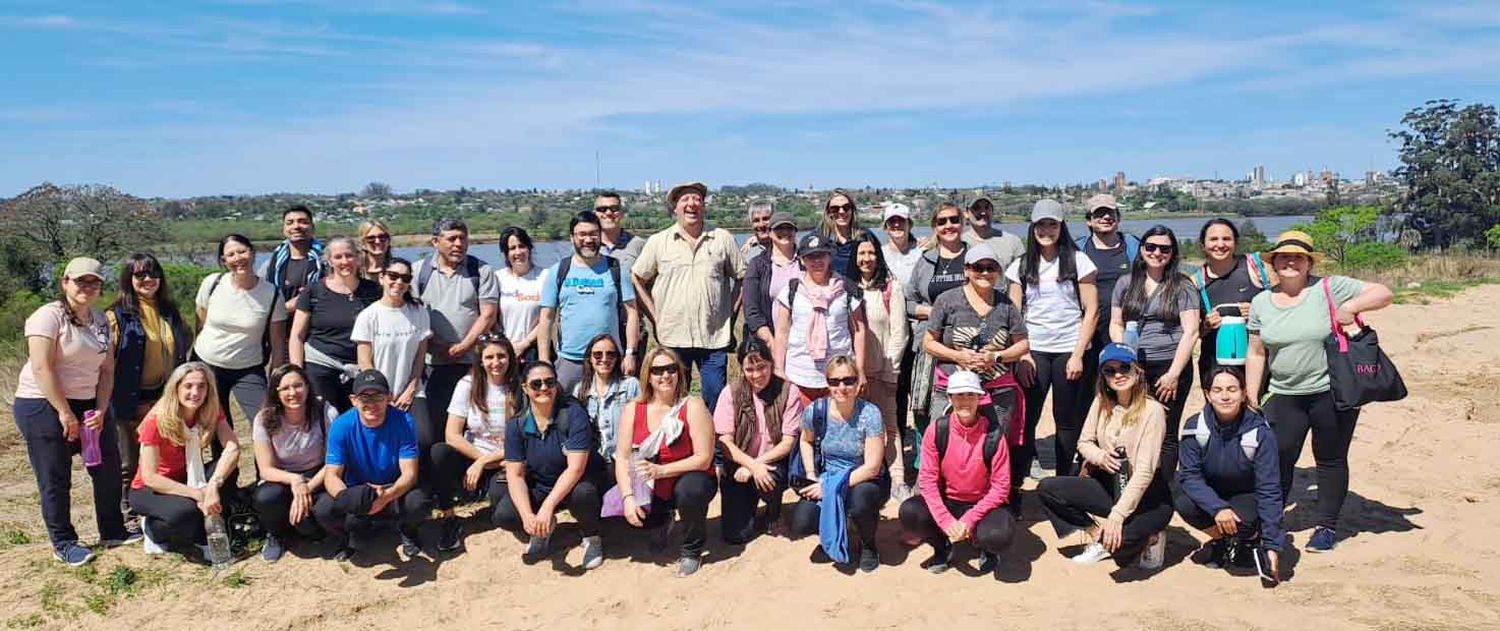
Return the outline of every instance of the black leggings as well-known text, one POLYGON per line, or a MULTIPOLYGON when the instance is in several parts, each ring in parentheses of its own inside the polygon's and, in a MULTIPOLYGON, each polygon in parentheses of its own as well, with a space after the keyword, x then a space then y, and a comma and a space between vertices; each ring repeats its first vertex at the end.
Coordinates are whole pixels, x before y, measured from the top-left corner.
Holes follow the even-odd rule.
MULTIPOLYGON (((889 478, 883 476, 875 480, 863 482, 850 488, 846 511, 853 524, 860 543, 863 549, 875 549, 876 533, 881 509, 890 496, 891 482, 889 478)), ((791 523, 790 528, 794 536, 803 536, 819 534, 820 502, 803 499, 791 508, 791 523)))
MULTIPOLYGON (((1096 524, 1094 517, 1108 517, 1115 503, 1102 481, 1092 477, 1060 476, 1041 480, 1037 490, 1044 505, 1052 516, 1060 534, 1073 529, 1086 528, 1096 524)), ((1172 506, 1163 480, 1155 478, 1134 511, 1123 522, 1120 547, 1111 555, 1118 566, 1124 566, 1136 561, 1151 537, 1165 529, 1172 516, 1172 506)))
POLYGON ((1036 363, 1035 381, 1032 387, 1025 389, 1026 423, 1024 445, 1017 450, 1019 463, 1017 469, 1024 470, 1036 456, 1036 431, 1048 393, 1052 393, 1052 415, 1056 430, 1055 439, 1056 471, 1058 475, 1067 475, 1073 472, 1077 445, 1092 394, 1093 372, 1090 362, 1084 360, 1084 373, 1078 381, 1071 381, 1066 378, 1066 366, 1071 353, 1055 353, 1032 351, 1031 355, 1036 363))
MULTIPOLYGON (((1260 525, 1256 494, 1252 491, 1232 496, 1226 500, 1242 526, 1238 530, 1240 539, 1247 541, 1255 539, 1260 533, 1260 525)), ((1186 523, 1199 530, 1206 531, 1214 527, 1216 523, 1213 515, 1197 505, 1186 493, 1179 490, 1173 493, 1173 503, 1176 511, 1186 523)))
POLYGON ((308 362, 305 367, 312 392, 323 402, 333 406, 338 412, 342 413, 352 407, 350 399, 351 391, 351 384, 344 382, 344 371, 319 364, 308 362))
MULTIPOLYGON (((899 518, 903 527, 908 533, 920 537, 939 551, 950 549, 950 542, 933 517, 925 499, 920 494, 906 499, 899 507, 899 518)), ((1008 546, 1013 536, 1014 520, 1008 511, 997 509, 992 511, 979 520, 969 537, 975 547, 982 551, 997 554, 1008 546)), ((945 500, 944 504, 952 515, 958 518, 973 508, 974 504, 945 500)))
POLYGON ((727 472, 720 479, 721 507, 721 535, 725 542, 734 545, 742 544, 755 537, 754 517, 759 502, 765 501, 767 519, 773 521, 780 517, 784 492, 787 487, 785 464, 785 460, 770 469, 775 486, 769 491, 761 492, 752 478, 743 484, 734 480, 732 472, 738 466, 730 463, 725 468, 727 472))
POLYGON ((491 504, 495 504, 492 486, 498 477, 500 486, 505 485, 503 467, 503 462, 494 463, 496 468, 487 468, 476 486, 475 491, 471 492, 463 488, 463 482, 467 469, 475 462, 445 442, 440 442, 433 445, 430 451, 430 456, 433 466, 430 483, 433 489, 435 508, 444 511, 453 508, 458 498, 472 499, 483 489, 490 488, 491 504))
MULTIPOLYGON (((1185 403, 1194 382, 1193 368, 1189 366, 1184 368, 1177 381, 1177 390, 1175 400, 1168 402, 1161 402, 1166 408, 1166 431, 1163 439, 1158 474, 1169 481, 1174 476, 1178 462, 1178 440, 1185 403)), ((1155 400, 1156 382, 1170 370, 1172 360, 1142 362, 1147 388, 1155 400)))
POLYGON ((435 488, 432 483, 433 477, 430 473, 435 466, 430 457, 432 446, 445 440, 448 407, 457 382, 468 373, 469 367, 463 364, 429 366, 424 391, 424 399, 414 403, 412 411, 419 447, 419 469, 421 473, 421 486, 430 492, 435 488))
POLYGON ((1339 514, 1348 492, 1349 478, 1348 452, 1360 413, 1359 409, 1336 411, 1331 391, 1312 395, 1295 395, 1273 394, 1262 410, 1275 431, 1280 459, 1281 487, 1284 501, 1289 502, 1295 467, 1310 430, 1312 435, 1312 447, 1316 465, 1317 497, 1317 525, 1333 529, 1337 528, 1339 514))
POLYGON ((195 543, 203 544, 206 540, 203 515, 194 500, 186 497, 159 493, 148 488, 132 489, 130 496, 132 507, 143 519, 153 541, 171 550, 185 550, 195 543))
MULTIPOLYGON (((285 484, 263 480, 251 490, 250 501, 262 525, 268 533, 284 539, 296 534, 308 539, 317 539, 323 532, 311 511, 295 526, 290 523, 290 512, 294 497, 291 487, 285 484)), ((315 506, 318 497, 324 493, 320 490, 313 493, 315 506)), ((314 472, 302 474, 304 478, 310 478, 314 472)))
POLYGON ((714 476, 707 471, 692 471, 679 476, 674 486, 672 499, 665 499, 652 495, 650 511, 643 526, 647 528, 654 528, 668 524, 675 509, 685 531, 679 556, 698 556, 706 546, 706 527, 708 506, 717 491, 714 476))
POLYGON ((321 494, 314 506, 314 514, 319 525, 329 533, 337 537, 362 536, 372 529, 376 520, 383 518, 395 518, 401 532, 415 539, 417 528, 430 512, 430 505, 427 494, 419 488, 412 488, 399 498, 389 503, 381 513, 372 516, 368 514, 375 498, 374 489, 365 485, 349 486, 335 498, 327 493, 321 494))
MULTIPOLYGON (((599 535, 600 514, 603 504, 603 495, 606 489, 603 476, 586 473, 559 506, 557 510, 568 510, 578 524, 583 537, 590 537, 599 535)), ((493 506, 492 523, 501 528, 516 534, 523 534, 523 521, 519 510, 511 496, 505 476, 496 474, 490 483, 490 498, 493 506)), ((544 501, 551 490, 527 483, 530 504, 533 511, 544 501)))

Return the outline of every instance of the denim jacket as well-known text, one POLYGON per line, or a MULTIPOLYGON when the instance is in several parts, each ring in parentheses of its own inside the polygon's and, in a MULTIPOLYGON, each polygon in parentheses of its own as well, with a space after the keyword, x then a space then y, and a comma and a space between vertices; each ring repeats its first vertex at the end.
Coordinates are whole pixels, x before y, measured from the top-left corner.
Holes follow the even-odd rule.
POLYGON ((599 435, 598 443, 601 456, 608 462, 613 462, 617 433, 617 426, 624 409, 640 395, 640 385, 637 378, 628 376, 611 384, 603 396, 596 395, 591 388, 587 393, 581 391, 583 383, 575 387, 574 397, 581 402, 598 429, 599 435))

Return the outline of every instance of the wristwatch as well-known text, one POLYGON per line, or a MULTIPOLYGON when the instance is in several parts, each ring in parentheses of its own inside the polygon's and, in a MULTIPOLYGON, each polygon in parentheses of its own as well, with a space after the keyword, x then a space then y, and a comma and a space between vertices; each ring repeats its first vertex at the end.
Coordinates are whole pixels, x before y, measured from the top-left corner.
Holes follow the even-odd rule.
POLYGON ((624 354, 627 356, 635 356, 636 352, 636 348, 627 348, 624 354))

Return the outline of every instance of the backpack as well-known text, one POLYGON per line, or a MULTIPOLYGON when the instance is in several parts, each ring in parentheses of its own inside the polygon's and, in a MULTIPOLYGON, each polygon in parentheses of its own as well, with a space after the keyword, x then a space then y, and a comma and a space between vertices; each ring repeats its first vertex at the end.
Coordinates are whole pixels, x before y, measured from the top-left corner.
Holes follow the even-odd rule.
MULTIPOLYGON (((994 417, 993 407, 983 406, 980 411, 989 421, 985 436, 983 447, 984 464, 987 476, 991 471, 992 462, 998 452, 1000 442, 1005 438, 1008 429, 994 417)), ((950 417, 945 414, 933 423, 931 430, 935 432, 934 438, 937 455, 937 462, 933 463, 939 473, 939 483, 944 485, 941 475, 941 464, 946 452, 950 427, 950 417)))
MULTIPOLYGON (((1126 233, 1122 233, 1121 237, 1125 248, 1126 257, 1128 261, 1135 261, 1140 245, 1140 239, 1134 235, 1126 233)), ((1087 254, 1089 250, 1098 249, 1093 247, 1092 240, 1092 234, 1086 234, 1075 239, 1075 245, 1079 251, 1087 254)))
MULTIPOLYGON (((422 296, 435 268, 430 256, 424 256, 416 262, 417 269, 416 288, 415 296, 419 298, 422 296)), ((466 255, 462 275, 469 279, 477 296, 481 285, 480 270, 482 263, 478 258, 471 255, 466 255)))
MULTIPOLYGON (((1208 425, 1209 421, 1205 410, 1198 415, 1196 426, 1191 431, 1193 436, 1200 448, 1206 447, 1211 435, 1208 425)), ((1240 446, 1247 459, 1253 461, 1259 446, 1259 431, 1253 431, 1240 435, 1240 446)))
MULTIPOLYGON (((271 354, 270 333, 276 302, 282 300, 280 292, 273 287, 273 301, 267 315, 261 342, 262 350, 262 367, 272 362, 271 354)), ((213 275, 207 295, 210 300, 227 273, 221 272, 213 275)), ((198 360, 196 349, 190 352, 198 360)), ((288 328, 290 328, 290 315, 289 313, 288 328)), ((204 324, 199 322, 200 328, 204 324)))
MULTIPOLYGON (((624 310, 623 285, 621 283, 621 273, 619 261, 615 257, 604 256, 617 292, 618 299, 615 306, 617 321, 617 336, 622 344, 628 342, 625 336, 626 316, 624 310)), ((555 291, 560 304, 563 285, 571 269, 572 255, 559 261, 557 271, 555 275, 555 291)), ((558 328, 560 333, 560 324, 558 328)))
MULTIPOLYGON (((812 418, 812 430, 814 437, 813 446, 815 467, 820 471, 824 469, 824 462, 821 450, 821 441, 826 429, 828 410, 828 401, 826 397, 817 399, 811 404, 812 418)), ((798 451, 794 450, 793 455, 789 459, 789 479, 799 477, 806 478, 811 477, 805 469, 805 465, 798 451)))
MULTIPOLYGON (((845 299, 846 312, 852 321, 854 314, 852 303, 856 296, 862 297, 864 291, 846 277, 841 275, 837 279, 843 284, 845 299)), ((792 306, 802 279, 794 278, 788 281, 788 312, 792 312, 792 306)), ((887 306, 889 305, 887 295, 887 306)))
MULTIPOLYGON (((1198 286, 1205 313, 1213 308, 1209 295, 1206 289, 1207 280, 1203 265, 1194 272, 1194 278, 1198 286)), ((1246 261, 1255 268, 1262 283, 1261 288, 1267 290, 1271 288, 1270 281, 1263 262, 1258 253, 1245 254, 1246 261)))

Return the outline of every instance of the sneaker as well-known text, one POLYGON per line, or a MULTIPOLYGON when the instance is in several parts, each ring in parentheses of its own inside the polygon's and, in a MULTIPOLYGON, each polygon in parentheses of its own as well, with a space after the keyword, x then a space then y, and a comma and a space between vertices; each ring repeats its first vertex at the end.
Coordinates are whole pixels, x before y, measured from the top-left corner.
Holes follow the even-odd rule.
POLYGON ((1206 567, 1214 569, 1222 569, 1228 566, 1232 555, 1233 548, 1231 540, 1226 537, 1209 541, 1204 547, 1208 550, 1208 557, 1204 564, 1206 567))
POLYGON ((449 516, 442 521, 440 528, 440 535, 438 545, 438 550, 443 551, 450 551, 457 550, 461 545, 462 525, 457 518, 449 516))
POLYGON ((934 554, 922 564, 930 573, 937 574, 943 573, 950 569, 951 550, 951 546, 934 549, 934 554))
POLYGON ((1243 541, 1236 541, 1231 545, 1231 550, 1226 567, 1241 568, 1247 569, 1254 567, 1255 559, 1255 551, 1259 544, 1243 541))
POLYGON ((530 564, 536 563, 547 557, 550 552, 550 537, 530 537, 528 543, 526 551, 523 554, 523 562, 530 564))
POLYGON ((1070 559, 1073 563, 1084 566, 1096 564, 1100 561, 1110 557, 1110 554, 1101 543, 1094 542, 1089 544, 1083 552, 1076 556, 1070 559))
POLYGON ((1138 559, 1137 566, 1142 569, 1149 570, 1155 570, 1161 568, 1165 560, 1166 532, 1160 532, 1152 535, 1147 546, 1138 559))
POLYGON ((156 542, 148 527, 148 521, 143 519, 141 523, 143 550, 146 555, 160 555, 166 553, 168 549, 156 542))
POLYGON ((1031 463, 1028 475, 1031 479, 1039 481, 1046 477, 1046 473, 1041 466, 1039 460, 1033 459, 1031 463))
POLYGON ((1318 526, 1314 531, 1305 547, 1306 551, 1320 553, 1333 551, 1337 544, 1337 535, 1335 530, 1326 527, 1318 526))
POLYGON ((343 563, 350 562, 357 551, 352 547, 346 544, 340 545, 333 558, 334 562, 343 563))
POLYGON ((878 553, 873 547, 867 547, 861 551, 858 567, 861 572, 867 573, 871 573, 877 570, 880 564, 878 553))
POLYGON ((57 560, 66 564, 72 567, 78 567, 84 565, 94 558, 94 554, 89 548, 82 545, 75 541, 71 542, 65 542, 55 547, 54 552, 54 556, 57 560))
POLYGON ((676 573, 676 577, 683 578, 693 575, 701 568, 702 563, 700 557, 696 555, 684 555, 679 558, 676 573))
POLYGON ((999 559, 997 554, 990 552, 981 552, 978 567, 979 573, 991 573, 998 569, 999 559))
POLYGON ((100 544, 105 547, 110 548, 131 544, 143 539, 143 535, 137 530, 133 532, 128 530, 121 536, 101 540, 100 544))
POLYGON ((274 535, 267 534, 262 551, 262 557, 266 562, 273 563, 279 560, 285 553, 285 548, 283 543, 274 535))
POLYGON ((400 551, 402 555, 408 559, 412 559, 421 555, 423 551, 416 532, 401 532, 400 535, 401 540, 400 551))
POLYGON ((1273 574, 1271 570, 1271 565, 1268 553, 1265 549, 1257 547, 1251 553, 1254 559, 1256 571, 1264 587, 1275 587, 1279 582, 1278 577, 1273 574))
POLYGON ((898 505, 918 493, 912 486, 902 483, 894 486, 891 495, 891 500, 898 505))
POLYGON ((602 565, 605 557, 602 545, 602 540, 599 535, 583 537, 582 546, 583 550, 582 565, 584 569, 589 570, 594 569, 602 565))

